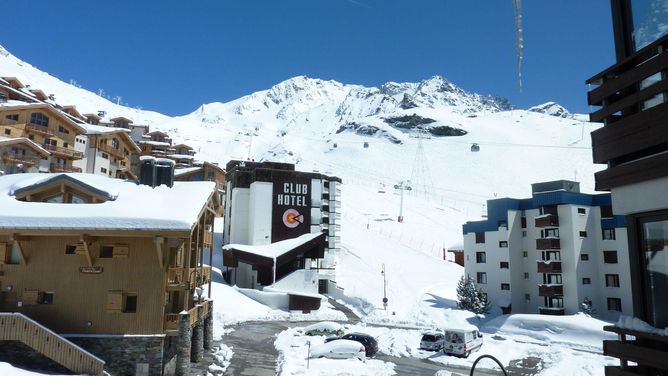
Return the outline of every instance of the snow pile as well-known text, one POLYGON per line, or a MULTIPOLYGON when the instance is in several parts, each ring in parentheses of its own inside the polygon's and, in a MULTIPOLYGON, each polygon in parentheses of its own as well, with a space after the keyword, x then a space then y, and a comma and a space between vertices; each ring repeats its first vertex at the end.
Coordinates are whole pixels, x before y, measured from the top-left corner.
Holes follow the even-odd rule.
POLYGON ((658 328, 654 327, 647 323, 635 317, 621 315, 619 319, 615 326, 621 328, 642 332, 664 336, 668 336, 668 327, 663 329, 658 328))
POLYGON ((222 375, 230 365, 230 361, 234 353, 230 347, 226 345, 221 343, 217 348, 213 350, 213 354, 216 361, 207 368, 209 372, 215 375, 222 375))

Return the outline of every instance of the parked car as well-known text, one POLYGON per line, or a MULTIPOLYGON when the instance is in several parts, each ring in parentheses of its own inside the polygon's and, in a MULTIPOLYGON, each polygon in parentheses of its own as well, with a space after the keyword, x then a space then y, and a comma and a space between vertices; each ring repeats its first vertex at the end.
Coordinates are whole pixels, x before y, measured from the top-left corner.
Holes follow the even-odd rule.
POLYGON ((339 337, 334 337, 326 338, 325 341, 326 343, 331 341, 340 340, 351 340, 356 341, 364 345, 365 351, 367 357, 373 357, 377 353, 378 349, 378 344, 376 340, 371 336, 366 334, 360 333, 349 333, 339 337))
POLYGON ((365 362, 366 359, 366 351, 364 346, 359 342, 351 340, 339 340, 335 341, 332 341, 313 347, 310 354, 311 358, 339 358, 337 359, 356 358, 365 362))
POLYGON ((435 351, 442 350, 445 338, 443 333, 439 332, 433 332, 432 331, 423 333, 420 344, 420 349, 435 351))
POLYGON ((477 330, 470 330, 446 330, 444 334, 443 353, 450 355, 455 355, 467 358, 470 354, 470 353, 479 349, 483 343, 482 334, 477 330))
POLYGON ((326 322, 321 322, 310 325, 304 328, 304 333, 307 335, 329 335, 340 336, 345 335, 344 326, 338 323, 329 321, 324 321, 326 322))

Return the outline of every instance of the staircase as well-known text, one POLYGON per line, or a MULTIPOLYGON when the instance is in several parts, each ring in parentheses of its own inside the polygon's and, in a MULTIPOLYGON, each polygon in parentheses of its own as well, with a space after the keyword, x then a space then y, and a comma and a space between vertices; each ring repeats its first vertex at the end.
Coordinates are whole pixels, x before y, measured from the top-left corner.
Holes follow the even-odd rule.
POLYGON ((105 362, 35 321, 20 313, 0 313, 0 341, 19 341, 77 374, 102 375, 105 362))

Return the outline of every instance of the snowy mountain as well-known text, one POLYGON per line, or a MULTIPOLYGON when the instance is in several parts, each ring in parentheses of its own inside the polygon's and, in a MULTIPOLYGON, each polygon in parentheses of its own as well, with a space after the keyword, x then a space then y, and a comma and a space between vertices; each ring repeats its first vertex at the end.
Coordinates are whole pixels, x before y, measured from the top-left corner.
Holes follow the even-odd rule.
POLYGON ((405 208, 406 230, 426 234, 439 230, 439 242, 450 244, 461 240, 461 224, 482 214, 482 205, 490 198, 508 196, 529 197, 531 183, 556 179, 578 179, 584 191, 593 191, 593 172, 603 168, 592 164, 589 133, 600 125, 581 121, 582 116, 571 115, 558 104, 550 103, 527 110, 514 109, 507 100, 468 92, 443 78, 435 76, 416 83, 389 82, 377 87, 368 87, 299 76, 229 102, 204 104, 190 114, 174 117, 118 105, 96 94, 66 83, 24 62, 0 47, 0 76, 15 76, 24 83, 54 95, 59 105, 75 104, 81 112, 106 111, 108 117, 123 116, 130 118, 137 124, 149 124, 151 128, 169 132, 173 139, 193 146, 201 159, 224 164, 231 159, 273 160, 296 163, 298 169, 306 171, 316 170, 342 177, 350 191, 366 199, 347 209, 364 217, 395 218, 398 210, 398 196, 377 187, 391 187, 403 180, 411 180, 417 213, 434 225, 410 225, 411 207, 405 208), (480 152, 471 152, 474 142, 480 146, 480 152))

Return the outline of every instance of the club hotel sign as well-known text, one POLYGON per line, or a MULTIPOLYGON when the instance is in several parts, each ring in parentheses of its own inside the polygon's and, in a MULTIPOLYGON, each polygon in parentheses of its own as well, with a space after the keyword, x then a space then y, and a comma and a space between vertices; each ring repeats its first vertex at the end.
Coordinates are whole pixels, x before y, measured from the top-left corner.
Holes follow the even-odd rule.
POLYGON ((272 220, 272 236, 271 243, 296 237, 310 232, 311 218, 310 214, 311 208, 311 179, 301 174, 293 172, 281 173, 274 172, 273 189, 272 220))

